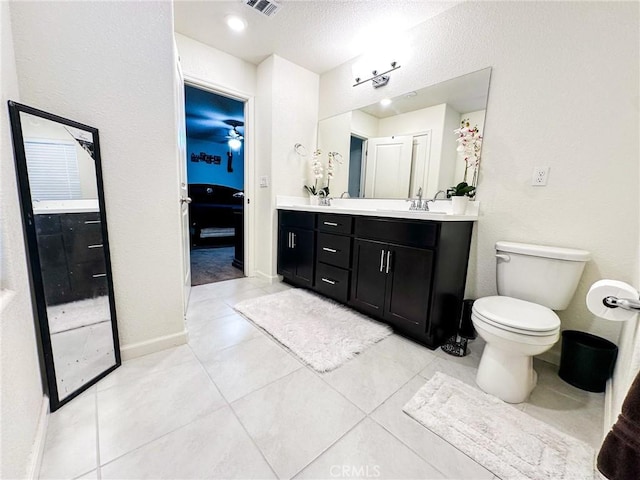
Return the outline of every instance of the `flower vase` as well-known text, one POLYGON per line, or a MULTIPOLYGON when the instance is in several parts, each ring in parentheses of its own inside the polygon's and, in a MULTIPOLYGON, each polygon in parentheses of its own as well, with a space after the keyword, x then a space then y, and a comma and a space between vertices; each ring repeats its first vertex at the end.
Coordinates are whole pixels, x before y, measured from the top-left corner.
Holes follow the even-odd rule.
POLYGON ((452 204, 452 215, 464 215, 469 201, 469 197, 465 196, 451 196, 452 204))
POLYGON ((315 206, 319 205, 319 196, 310 194, 309 197, 309 204, 315 206))

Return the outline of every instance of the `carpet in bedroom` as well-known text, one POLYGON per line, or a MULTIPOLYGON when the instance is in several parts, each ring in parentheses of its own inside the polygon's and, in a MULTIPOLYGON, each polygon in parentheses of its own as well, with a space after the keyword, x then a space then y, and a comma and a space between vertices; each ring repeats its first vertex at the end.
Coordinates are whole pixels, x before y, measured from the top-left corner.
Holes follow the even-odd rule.
POLYGON ((191 250, 191 285, 193 286, 217 282, 244 277, 243 271, 232 266, 232 262, 234 257, 234 247, 221 247, 219 248, 200 248, 191 250))

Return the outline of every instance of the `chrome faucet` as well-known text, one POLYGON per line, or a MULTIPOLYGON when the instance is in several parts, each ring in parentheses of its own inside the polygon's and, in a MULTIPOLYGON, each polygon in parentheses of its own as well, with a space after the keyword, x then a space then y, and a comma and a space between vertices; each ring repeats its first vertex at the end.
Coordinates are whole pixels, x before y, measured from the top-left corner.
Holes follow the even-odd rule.
POLYGON ((410 211, 411 210, 429 211, 428 204, 428 200, 424 200, 422 199, 423 193, 422 187, 420 187, 417 193, 417 200, 411 199, 407 200, 407 201, 411 201, 410 211))
POLYGON ((350 198, 350 195, 348 191, 345 191, 341 194, 340 199, 349 198, 350 198))
POLYGON ((441 195, 441 193, 445 195, 446 198, 446 192, 443 190, 441 190, 437 192, 434 196, 432 200, 433 201, 435 201, 437 198, 440 193, 441 195))
POLYGON ((331 206, 331 203, 332 197, 326 196, 320 196, 319 203, 320 206, 331 206))

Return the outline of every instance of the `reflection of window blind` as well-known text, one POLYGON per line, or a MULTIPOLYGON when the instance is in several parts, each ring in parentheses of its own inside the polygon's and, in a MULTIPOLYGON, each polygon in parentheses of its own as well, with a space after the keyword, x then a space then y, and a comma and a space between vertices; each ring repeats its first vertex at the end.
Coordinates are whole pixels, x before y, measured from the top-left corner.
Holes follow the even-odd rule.
POLYGON ((82 198, 78 165, 75 143, 66 143, 47 140, 24 140, 27 165, 32 200, 51 200, 78 199, 82 198))

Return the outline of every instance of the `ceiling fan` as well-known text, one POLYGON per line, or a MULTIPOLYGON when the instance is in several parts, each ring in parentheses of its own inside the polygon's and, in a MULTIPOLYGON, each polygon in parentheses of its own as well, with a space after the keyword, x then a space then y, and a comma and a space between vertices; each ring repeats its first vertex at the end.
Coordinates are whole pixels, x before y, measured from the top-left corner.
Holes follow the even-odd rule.
POLYGON ((244 136, 238 131, 238 127, 244 126, 244 122, 238 120, 231 119, 227 120, 224 120, 224 123, 232 127, 227 136, 228 142, 229 147, 233 150, 239 150, 242 145, 242 140, 244 140, 244 136))

